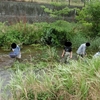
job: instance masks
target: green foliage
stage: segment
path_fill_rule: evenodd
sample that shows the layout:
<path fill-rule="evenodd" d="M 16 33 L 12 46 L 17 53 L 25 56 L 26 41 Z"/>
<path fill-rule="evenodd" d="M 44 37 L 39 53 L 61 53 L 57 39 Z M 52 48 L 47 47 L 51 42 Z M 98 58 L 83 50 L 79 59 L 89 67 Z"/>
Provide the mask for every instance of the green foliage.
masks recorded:
<path fill-rule="evenodd" d="M 4 25 L 3 27 L 5 28 L 3 29 L 4 28 L 0 29 L 1 33 L 0 34 L 0 40 L 1 38 L 0 42 L 0 46 L 3 46 L 3 48 L 8 49 L 10 49 L 10 46 L 12 42 L 16 42 L 18 44 L 28 44 L 39 43 L 41 40 L 42 31 L 42 27 L 38 24 L 31 24 L 33 25 L 29 24 L 20 22 L 19 23 L 9 26 Z"/>
<path fill-rule="evenodd" d="M 10 90 L 12 94 L 10 98 L 7 100 L 16 100 L 14 99 L 21 100 L 35 100 L 33 99 L 42 100 L 57 100 L 55 99 L 62 100 L 66 100 L 66 97 L 70 100 L 72 97 L 73 94 L 73 99 L 78 100 L 94 99 L 94 96 L 97 100 L 99 98 L 100 94 L 99 90 L 100 86 L 100 75 L 99 77 L 100 70 L 99 65 L 100 67 L 100 58 L 96 59 L 91 59 L 85 58 L 85 59 L 78 61 L 72 61 L 72 63 L 68 65 L 57 63 L 52 63 L 52 66 L 56 66 L 51 68 L 50 69 L 51 64 L 49 63 L 47 63 L 47 67 L 46 69 L 44 68 L 38 71 L 34 72 L 34 64 L 31 64 L 31 68 L 27 68 L 27 69 L 22 71 L 18 69 L 17 69 L 15 73 L 12 73 L 11 78 L 8 85 L 7 86 L 9 90 Z M 42 66 L 40 63 L 39 67 L 44 66 L 44 63 Z M 20 62 L 19 65 L 20 67 Z M 26 64 L 25 66 L 27 66 Z"/>
<path fill-rule="evenodd" d="M 48 47 L 44 48 L 44 51 L 41 59 L 48 62 L 48 61 L 51 62 L 58 61 L 59 59 L 58 55 L 57 54 L 57 49 L 54 47 L 46 46 Z M 46 51 L 45 52 L 45 50 L 46 50 Z"/>
<path fill-rule="evenodd" d="M 45 6 L 41 6 L 44 10 L 46 13 L 50 14 L 51 17 L 62 18 L 62 17 L 67 15 L 67 14 L 72 10 L 68 8 L 65 4 L 59 3 L 54 3 L 53 1 L 52 6 L 53 4 L 53 8 L 48 8 Z"/>
<path fill-rule="evenodd" d="M 28 66 L 31 64 L 29 63 L 28 62 L 24 64 L 24 63 L 19 64 L 21 63 L 20 62 L 16 60 L 12 66 L 12 70 L 15 72 L 19 69 L 20 71 L 24 71 L 27 67 L 28 69 Z M 18 65 L 20 64 L 20 66 Z"/>
<path fill-rule="evenodd" d="M 81 44 L 86 42 L 89 41 L 87 37 L 84 36 L 84 33 L 80 33 L 82 32 L 78 33 L 74 36 L 72 40 L 73 46 L 73 47 L 78 48 L 80 45 Z"/>
<path fill-rule="evenodd" d="M 62 75 L 59 77 L 63 77 L 61 78 L 63 82 L 64 83 L 62 83 L 65 88 L 68 92 L 69 93 L 73 95 L 75 94 L 74 85 L 75 87 L 75 81 L 73 84 L 74 79 L 71 74 L 70 72 L 71 70 L 69 68 L 64 70 L 60 68 L 59 69 L 59 75 Z M 65 78 L 64 80 L 62 79 Z"/>
<path fill-rule="evenodd" d="M 46 100 L 50 98 L 50 93 L 46 93 L 42 92 L 43 93 L 39 93 L 37 97 L 37 100 Z"/>
<path fill-rule="evenodd" d="M 91 49 L 95 49 L 98 46 L 99 40 L 97 37 L 95 37 L 93 32 L 91 32 L 92 23 L 84 22 L 83 24 L 75 23 L 70 23 L 66 21 L 62 20 L 60 20 L 50 23 L 43 23 L 45 22 L 31 24 L 25 23 L 25 24 L 21 22 L 10 26 L 8 26 L 3 23 L 0 24 L 1 25 L 0 32 L 0 46 L 1 46 L 5 49 L 10 49 L 10 46 L 12 42 L 15 42 L 20 45 L 25 44 L 27 45 L 40 43 L 44 44 L 48 44 L 52 46 L 63 46 L 64 42 L 68 40 L 72 42 L 73 43 L 73 47 L 76 48 L 82 43 L 91 40 L 91 37 L 94 37 L 92 38 L 91 44 L 94 44 L 90 46 L 94 48 Z M 100 36 L 99 31 L 97 35 L 99 37 Z M 96 39 L 93 39 L 93 38 L 97 38 Z"/>
<path fill-rule="evenodd" d="M 51 15 L 54 15 L 58 17 L 58 16 L 61 17 L 68 14 L 71 10 L 67 7 L 66 7 L 62 9 L 58 11 L 58 10 L 53 11 L 53 12 L 49 15 L 53 14 Z"/>
<path fill-rule="evenodd" d="M 93 38 L 91 41 L 91 47 L 90 45 L 91 50 L 93 50 L 100 51 L 99 47 L 100 45 L 100 37 L 96 36 L 98 37 Z"/>
<path fill-rule="evenodd" d="M 1 41 L 2 39 L 1 44 L 5 49 L 10 49 L 11 42 L 12 44 L 14 42 L 20 44 L 21 42 L 21 37 L 22 39 L 20 32 L 16 30 L 9 30 L 7 31 L 6 32 L 6 33 L 2 35 L 2 37 Z"/>
<path fill-rule="evenodd" d="M 60 20 L 58 21 L 57 21 L 48 25 L 49 26 L 44 27 L 44 33 L 41 40 L 44 42 L 42 43 L 47 43 L 47 44 L 55 46 L 59 46 L 63 44 L 65 44 L 63 43 L 67 40 L 71 40 L 71 38 L 72 38 L 74 33 L 73 30 L 76 25 L 73 23 L 72 24 L 66 21 Z"/>
<path fill-rule="evenodd" d="M 34 94 L 35 93 L 31 90 L 29 90 L 27 94 L 27 98 L 25 96 L 25 94 L 23 94 L 19 97 L 21 98 L 25 99 L 23 100 L 27 99 L 28 97 L 28 100 L 34 100 L 35 99 Z"/>
<path fill-rule="evenodd" d="M 99 31 L 100 33 L 100 1 L 96 0 L 92 1 L 85 6 L 79 13 L 79 16 L 76 17 L 77 19 L 78 20 L 82 23 L 86 22 L 91 23 L 92 23 L 91 32 L 92 30 L 94 34 L 92 35 L 94 36 L 98 34 Z"/>
<path fill-rule="evenodd" d="M 86 100 L 87 95 L 88 97 L 88 92 L 89 88 L 87 84 L 86 83 L 85 79 L 83 79 L 79 82 L 81 82 L 80 85 L 81 98 L 81 100 Z"/>

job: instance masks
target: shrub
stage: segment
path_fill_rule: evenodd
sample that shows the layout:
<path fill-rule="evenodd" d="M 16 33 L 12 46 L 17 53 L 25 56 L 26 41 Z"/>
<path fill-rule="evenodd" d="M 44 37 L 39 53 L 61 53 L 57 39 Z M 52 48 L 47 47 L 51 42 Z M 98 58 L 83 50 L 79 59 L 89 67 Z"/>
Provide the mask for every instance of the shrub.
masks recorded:
<path fill-rule="evenodd" d="M 73 22 L 72 24 L 66 21 L 58 20 L 60 21 L 57 21 L 53 23 L 52 23 L 49 25 L 45 27 L 44 28 L 44 33 L 42 37 L 42 42 L 45 44 L 47 44 L 55 46 L 59 46 L 63 45 L 65 41 L 70 40 L 72 39 L 70 38 L 72 38 L 74 33 L 73 30 L 75 26 L 75 25 Z"/>
<path fill-rule="evenodd" d="M 87 23 L 85 22 L 92 24 L 91 31 L 93 31 L 94 34 L 93 35 L 92 33 L 93 37 L 97 35 L 98 33 L 99 31 L 100 33 L 100 17 L 99 19 L 100 15 L 100 1 L 98 0 L 94 0 L 90 2 L 79 12 L 79 16 L 75 17 L 80 21 L 78 22 L 85 23 L 83 22 Z"/>

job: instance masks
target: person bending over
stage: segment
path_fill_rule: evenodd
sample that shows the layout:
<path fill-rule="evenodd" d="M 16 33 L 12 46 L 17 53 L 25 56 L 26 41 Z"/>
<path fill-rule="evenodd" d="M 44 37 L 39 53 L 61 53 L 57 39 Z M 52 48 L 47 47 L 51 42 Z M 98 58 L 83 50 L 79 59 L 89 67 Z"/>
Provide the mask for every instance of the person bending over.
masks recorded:
<path fill-rule="evenodd" d="M 21 57 L 21 53 L 20 48 L 16 43 L 12 43 L 11 46 L 12 52 L 9 54 L 11 58 L 16 58 L 20 59 Z"/>
<path fill-rule="evenodd" d="M 83 57 L 86 55 L 86 47 L 89 47 L 90 45 L 90 43 L 88 42 L 81 44 L 76 53 L 80 56 Z"/>
<path fill-rule="evenodd" d="M 65 42 L 65 44 L 61 57 L 65 58 L 63 60 L 64 63 L 68 63 L 70 58 L 72 58 L 72 43 L 70 42 Z"/>

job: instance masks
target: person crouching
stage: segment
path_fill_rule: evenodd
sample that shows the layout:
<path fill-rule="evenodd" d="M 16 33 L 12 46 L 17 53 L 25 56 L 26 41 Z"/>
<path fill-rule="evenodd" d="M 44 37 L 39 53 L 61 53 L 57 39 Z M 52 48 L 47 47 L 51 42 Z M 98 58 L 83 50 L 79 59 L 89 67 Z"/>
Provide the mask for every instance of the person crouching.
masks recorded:
<path fill-rule="evenodd" d="M 9 53 L 11 54 L 9 54 L 11 58 L 16 58 L 20 59 L 21 57 L 20 47 L 15 43 L 12 43 L 11 46 L 12 52 Z"/>

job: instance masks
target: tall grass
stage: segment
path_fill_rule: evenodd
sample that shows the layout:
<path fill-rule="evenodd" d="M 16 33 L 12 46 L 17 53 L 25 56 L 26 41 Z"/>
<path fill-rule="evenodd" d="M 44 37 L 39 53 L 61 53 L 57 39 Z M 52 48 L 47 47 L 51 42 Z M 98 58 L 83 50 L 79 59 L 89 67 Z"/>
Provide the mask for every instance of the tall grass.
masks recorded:
<path fill-rule="evenodd" d="M 91 40 L 91 47 L 89 47 L 93 50 L 99 51 L 100 47 L 99 49 L 100 43 L 99 45 L 100 41 L 100 37 L 98 36 L 95 37 L 95 38 Z"/>
<path fill-rule="evenodd" d="M 11 75 L 11 79 L 7 87 L 11 92 L 11 94 L 12 94 L 8 100 L 99 100 L 100 98 L 100 67 L 100 58 L 94 59 L 89 59 L 88 58 L 78 61 L 72 60 L 70 64 L 64 64 L 56 63 L 56 62 L 51 65 L 48 63 L 47 62 L 47 67 L 37 71 L 35 71 L 34 66 L 35 65 L 31 64 L 31 67 L 23 71 L 19 69 L 14 73 Z M 44 65 L 39 64 L 41 65 L 38 64 L 39 68 L 40 67 Z M 52 66 L 52 68 L 48 67 L 51 66 Z M 20 67 L 20 64 L 19 65 Z"/>

